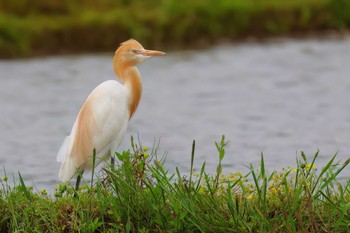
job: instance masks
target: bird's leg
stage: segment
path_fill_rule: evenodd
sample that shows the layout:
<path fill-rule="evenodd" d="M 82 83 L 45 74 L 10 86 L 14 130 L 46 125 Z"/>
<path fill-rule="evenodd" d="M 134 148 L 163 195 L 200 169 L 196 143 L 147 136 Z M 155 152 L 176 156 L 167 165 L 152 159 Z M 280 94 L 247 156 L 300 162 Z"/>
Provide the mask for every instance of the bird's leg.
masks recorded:
<path fill-rule="evenodd" d="M 115 151 L 111 150 L 110 152 L 111 158 L 111 170 L 114 171 L 115 167 Z"/>
<path fill-rule="evenodd" d="M 82 170 L 78 172 L 77 178 L 76 182 L 75 189 L 74 197 L 77 197 L 77 191 L 78 191 L 82 176 L 84 172 L 83 168 Z"/>
<path fill-rule="evenodd" d="M 113 154 L 111 158 L 111 164 L 113 168 L 115 164 L 115 158 Z"/>
<path fill-rule="evenodd" d="M 91 187 L 90 185 L 91 189 L 93 185 L 94 171 L 95 173 L 96 158 L 96 150 L 94 147 L 93 154 L 93 163 L 92 168 L 91 183 Z"/>

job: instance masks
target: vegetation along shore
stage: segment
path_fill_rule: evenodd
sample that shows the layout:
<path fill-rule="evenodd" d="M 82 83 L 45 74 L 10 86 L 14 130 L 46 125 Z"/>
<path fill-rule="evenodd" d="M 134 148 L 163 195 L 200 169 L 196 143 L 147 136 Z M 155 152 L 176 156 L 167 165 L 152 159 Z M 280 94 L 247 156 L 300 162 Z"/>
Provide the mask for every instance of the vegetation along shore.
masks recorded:
<path fill-rule="evenodd" d="M 46 190 L 36 191 L 26 186 L 20 174 L 18 184 L 10 185 L 7 177 L 2 178 L 0 184 L 0 232 L 7 232 L 348 232 L 350 228 L 350 180 L 339 183 L 336 178 L 350 163 L 350 158 L 341 164 L 334 155 L 324 167 L 316 167 L 318 152 L 309 161 L 303 152 L 297 160 L 295 166 L 282 169 L 278 171 L 268 172 L 262 155 L 259 167 L 250 166 L 247 175 L 234 170 L 229 175 L 223 175 L 221 164 L 224 158 L 226 142 L 224 136 L 220 142 L 215 143 L 218 153 L 218 163 L 216 174 L 212 175 L 206 172 L 206 163 L 204 162 L 198 171 L 193 168 L 195 156 L 195 143 L 193 142 L 191 158 L 191 174 L 183 174 L 177 167 L 174 175 L 163 168 L 162 159 L 158 157 L 156 149 L 150 150 L 132 142 L 131 149 L 117 154 L 118 166 L 107 165 L 92 186 L 88 181 L 76 194 L 73 186 L 65 184 L 58 185 L 54 194 L 50 197 Z"/>
<path fill-rule="evenodd" d="M 190 0 L 186 1 L 166 0 L 141 1 L 131 0 L 110 0 L 92 1 L 88 0 L 66 1 L 54 0 L 50 1 L 32 0 L 13 1 L 9 0 L 1 0 L 0 5 L 0 58 L 13 58 L 52 54 L 108 51 L 117 47 L 118 43 L 130 38 L 136 38 L 147 47 L 185 48 L 214 43 L 222 39 L 235 40 L 253 37 L 258 38 L 281 35 L 302 34 L 312 31 L 322 32 L 326 30 L 341 32 L 348 31 L 350 24 L 350 0 L 266 0 L 262 1 L 252 0 L 219 0 L 215 1 L 207 0 Z"/>

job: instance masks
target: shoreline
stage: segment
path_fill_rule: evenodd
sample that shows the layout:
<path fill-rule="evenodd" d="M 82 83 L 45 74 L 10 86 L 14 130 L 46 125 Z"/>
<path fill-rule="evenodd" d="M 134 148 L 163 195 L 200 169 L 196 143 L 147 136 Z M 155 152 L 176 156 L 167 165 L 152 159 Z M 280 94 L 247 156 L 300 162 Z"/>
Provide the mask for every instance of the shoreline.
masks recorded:
<path fill-rule="evenodd" d="M 279 43 L 288 40 L 302 41 L 303 40 L 342 40 L 350 38 L 350 29 L 348 30 L 341 30 L 309 31 L 304 33 L 298 32 L 291 33 L 287 34 L 270 36 L 248 36 L 234 39 L 225 37 L 216 39 L 213 41 L 209 41 L 204 39 L 196 44 L 193 44 L 189 46 L 177 46 L 172 44 L 165 46 L 160 46 L 161 49 L 169 51 L 179 51 L 194 50 L 207 49 L 214 46 L 229 45 L 237 45 L 249 43 L 255 43 L 259 44 L 270 43 Z M 95 54 L 112 54 L 117 46 L 119 42 L 117 41 L 115 46 L 105 50 L 81 51 L 68 50 L 52 52 L 53 51 L 43 51 L 24 56 L 6 57 L 2 57 L 2 54 L 0 54 L 0 61 L 7 61 L 27 59 L 37 59 L 60 56 L 79 56 Z"/>

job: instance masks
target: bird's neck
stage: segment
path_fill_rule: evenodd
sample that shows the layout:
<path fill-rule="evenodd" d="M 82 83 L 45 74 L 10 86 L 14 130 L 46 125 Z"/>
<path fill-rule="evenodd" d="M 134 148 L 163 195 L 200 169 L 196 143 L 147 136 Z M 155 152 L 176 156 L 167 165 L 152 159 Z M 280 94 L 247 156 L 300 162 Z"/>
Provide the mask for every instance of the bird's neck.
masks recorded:
<path fill-rule="evenodd" d="M 142 84 L 140 74 L 136 66 L 131 65 L 127 64 L 125 64 L 120 67 L 115 67 L 115 72 L 117 76 L 121 79 L 128 90 L 129 94 L 129 106 L 130 118 L 132 117 L 136 110 L 140 101 L 142 92 Z"/>

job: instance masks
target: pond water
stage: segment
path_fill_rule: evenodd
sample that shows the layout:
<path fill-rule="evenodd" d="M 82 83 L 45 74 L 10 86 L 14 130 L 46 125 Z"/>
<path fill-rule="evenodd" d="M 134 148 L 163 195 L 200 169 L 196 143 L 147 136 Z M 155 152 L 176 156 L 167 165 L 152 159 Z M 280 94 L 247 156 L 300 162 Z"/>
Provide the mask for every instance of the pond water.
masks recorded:
<path fill-rule="evenodd" d="M 220 45 L 206 50 L 170 52 L 164 57 L 152 58 L 139 67 L 143 80 L 143 96 L 138 110 L 129 125 L 128 132 L 119 150 L 130 148 L 130 134 L 140 138 L 143 146 L 150 147 L 159 140 L 159 155 L 166 153 L 165 167 L 174 172 L 176 165 L 184 173 L 189 171 L 192 139 L 196 139 L 195 166 L 199 169 L 202 163 L 206 160 L 208 172 L 214 173 L 217 165 L 218 157 L 214 143 L 224 135 L 229 142 L 223 162 L 225 173 L 240 171 L 247 171 L 248 164 L 259 165 L 261 152 L 263 152 L 266 166 L 269 171 L 289 166 L 294 167 L 296 158 L 303 150 L 310 160 L 316 151 L 320 149 L 320 155 L 316 167 L 322 167 L 336 152 L 343 163 L 350 156 L 350 38 L 321 40 L 296 40 L 286 39 L 260 43 L 245 43 Z M 28 184 L 34 183 L 37 189 L 46 188 L 52 190 L 59 181 L 57 177 L 59 166 L 56 162 L 56 154 L 65 136 L 69 133 L 78 111 L 89 93 L 101 82 L 113 78 L 112 53 L 107 55 L 64 56 L 23 60 L 0 60 L 0 166 L 5 168 L 8 176 L 17 175 L 18 170 Z M 344 180 L 350 176 L 350 167 L 346 169 L 339 177 Z M 4 169 L 0 168 L 0 177 L 4 176 Z"/>

